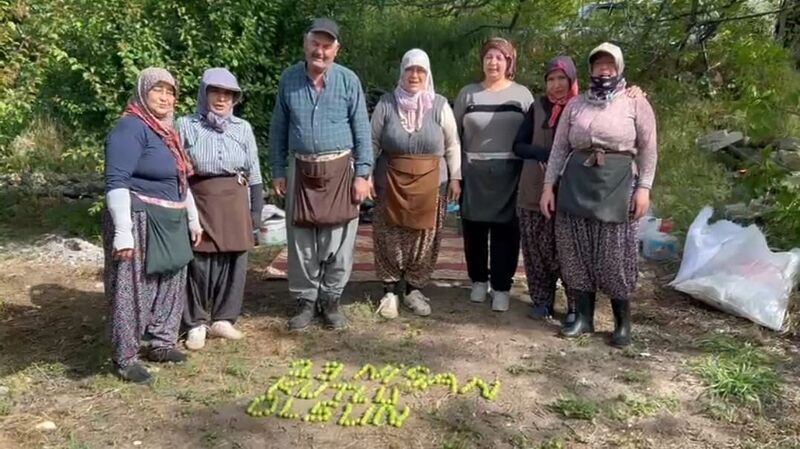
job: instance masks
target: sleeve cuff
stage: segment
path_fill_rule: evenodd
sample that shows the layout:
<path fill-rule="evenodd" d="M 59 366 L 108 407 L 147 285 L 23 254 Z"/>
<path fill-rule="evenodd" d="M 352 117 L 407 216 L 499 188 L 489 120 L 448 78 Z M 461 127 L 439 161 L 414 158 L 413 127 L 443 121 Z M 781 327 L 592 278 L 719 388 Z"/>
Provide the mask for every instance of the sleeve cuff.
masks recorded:
<path fill-rule="evenodd" d="M 369 178 L 369 177 L 371 173 L 371 167 L 367 165 L 362 165 L 360 166 L 356 166 L 355 175 L 357 177 L 365 178 L 365 179 Z"/>

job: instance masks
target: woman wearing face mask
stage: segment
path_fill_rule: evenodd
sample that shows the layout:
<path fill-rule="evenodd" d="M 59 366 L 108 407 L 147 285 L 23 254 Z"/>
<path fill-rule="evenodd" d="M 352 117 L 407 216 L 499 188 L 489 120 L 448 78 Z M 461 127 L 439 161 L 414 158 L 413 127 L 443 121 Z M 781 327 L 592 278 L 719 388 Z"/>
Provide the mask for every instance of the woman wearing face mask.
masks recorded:
<path fill-rule="evenodd" d="M 233 326 L 241 313 L 247 269 L 248 252 L 254 244 L 254 230 L 258 229 L 263 201 L 261 172 L 255 138 L 250 123 L 233 115 L 233 107 L 241 100 L 241 90 L 234 75 L 223 67 L 205 70 L 200 84 L 196 113 L 177 120 L 177 126 L 184 144 L 195 168 L 195 174 L 190 181 L 206 234 L 204 242 L 195 249 L 195 256 L 189 267 L 189 281 L 188 300 L 183 316 L 183 322 L 188 331 L 186 347 L 196 351 L 205 345 L 207 331 L 211 336 L 235 340 L 243 338 L 243 334 Z"/>
<path fill-rule="evenodd" d="M 491 282 L 492 310 L 500 312 L 508 310 L 510 297 L 509 293 L 519 258 L 519 228 L 515 209 L 521 162 L 513 152 L 514 139 L 525 115 L 534 101 L 528 88 L 514 82 L 516 51 L 511 43 L 501 38 L 494 38 L 487 41 L 480 50 L 483 73 L 483 81 L 464 87 L 456 98 L 454 110 L 464 155 L 461 212 L 466 262 L 472 285 L 470 300 L 474 302 L 484 302 Z"/>
<path fill-rule="evenodd" d="M 377 276 L 384 282 L 384 295 L 378 310 L 383 317 L 391 319 L 398 316 L 398 282 L 404 278 L 406 284 L 403 299 L 405 305 L 415 314 L 425 317 L 431 313 L 429 300 L 421 291 L 432 275 L 438 255 L 446 204 L 457 201 L 460 195 L 461 163 L 457 129 L 452 110 L 444 97 L 435 93 L 429 58 L 423 50 L 413 49 L 404 54 L 401 64 L 398 85 L 393 93 L 384 95 L 377 105 L 371 119 L 373 146 L 377 160 L 374 180 L 377 192 L 377 207 L 373 223 L 373 235 Z"/>
<path fill-rule="evenodd" d="M 632 98 L 621 93 L 625 90 L 624 62 L 621 50 L 613 44 L 603 43 L 590 53 L 591 82 L 589 91 L 570 102 L 562 113 L 563 117 L 557 129 L 547 168 L 540 204 L 542 214 L 549 218 L 557 211 L 555 218 L 557 252 L 563 278 L 574 294 L 578 316 L 573 324 L 562 329 L 562 334 L 571 338 L 594 330 L 595 291 L 599 290 L 610 296 L 616 326 L 610 342 L 616 346 L 630 345 L 630 297 L 636 286 L 638 272 L 637 221 L 646 213 L 650 203 L 650 192 L 655 174 L 657 158 L 656 123 L 653 109 L 643 96 Z M 558 180 L 557 200 L 553 187 Z"/>
<path fill-rule="evenodd" d="M 540 213 L 539 205 L 544 179 L 544 174 L 553 142 L 554 133 L 567 103 L 579 94 L 576 66 L 569 56 L 558 56 L 549 62 L 545 70 L 546 93 L 537 98 L 519 129 L 514 146 L 514 153 L 524 160 L 519 186 L 518 207 L 522 250 L 529 292 L 532 302 L 529 317 L 536 319 L 545 319 L 553 317 L 556 286 L 559 275 L 559 266 L 556 255 L 554 222 Z M 567 311 L 563 325 L 570 325 L 575 319 L 574 293 L 567 287 Z M 644 93 L 637 86 L 626 88 L 626 95 L 634 98 Z"/>
<path fill-rule="evenodd" d="M 147 68 L 140 73 L 135 92 L 122 117 L 108 136 L 105 148 L 106 211 L 103 215 L 103 236 L 105 255 L 104 286 L 111 308 L 110 319 L 112 358 L 117 373 L 122 379 L 138 383 L 150 382 L 152 376 L 139 361 L 140 340 L 149 340 L 146 358 L 151 361 L 180 363 L 186 360 L 185 355 L 175 349 L 186 295 L 186 265 L 192 257 L 190 238 L 196 246 L 202 242 L 202 230 L 187 179 L 194 170 L 183 149 L 178 134 L 173 127 L 173 114 L 177 92 L 176 82 L 169 72 L 160 68 Z"/>

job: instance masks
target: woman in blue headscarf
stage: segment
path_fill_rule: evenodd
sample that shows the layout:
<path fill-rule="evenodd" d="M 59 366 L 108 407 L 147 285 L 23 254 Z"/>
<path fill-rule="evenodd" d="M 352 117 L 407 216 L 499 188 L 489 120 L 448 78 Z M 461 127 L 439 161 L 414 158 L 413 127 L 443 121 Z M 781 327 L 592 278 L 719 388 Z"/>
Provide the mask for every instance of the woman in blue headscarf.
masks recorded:
<path fill-rule="evenodd" d="M 241 312 L 247 268 L 247 256 L 254 243 L 254 232 L 258 227 L 263 204 L 262 181 L 256 141 L 250 123 L 233 115 L 233 108 L 241 99 L 241 91 L 235 76 L 225 68 L 210 68 L 203 75 L 198 94 L 197 108 L 194 114 L 178 119 L 177 128 L 184 146 L 195 168 L 195 173 L 190 182 L 206 236 L 202 244 L 195 248 L 195 256 L 189 267 L 188 301 L 183 314 L 183 324 L 188 330 L 186 345 L 188 349 L 197 350 L 204 347 L 207 331 L 211 336 L 230 339 L 241 339 L 244 335 L 233 327 Z"/>

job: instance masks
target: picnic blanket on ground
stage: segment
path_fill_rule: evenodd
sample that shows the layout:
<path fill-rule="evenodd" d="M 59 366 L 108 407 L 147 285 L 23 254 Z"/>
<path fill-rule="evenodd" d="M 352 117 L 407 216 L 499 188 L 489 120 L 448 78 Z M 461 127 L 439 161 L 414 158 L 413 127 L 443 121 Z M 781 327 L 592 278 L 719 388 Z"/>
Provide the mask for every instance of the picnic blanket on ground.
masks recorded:
<path fill-rule="evenodd" d="M 458 234 L 456 229 L 444 227 L 440 252 L 432 280 L 469 282 L 463 247 L 463 238 Z M 373 252 L 372 228 L 371 224 L 360 224 L 358 229 L 354 259 L 353 269 L 350 280 L 352 282 L 359 282 L 378 281 L 375 275 Z M 267 279 L 285 279 L 287 275 L 287 251 L 285 247 L 267 268 Z M 524 280 L 524 269 L 521 256 L 514 279 Z"/>

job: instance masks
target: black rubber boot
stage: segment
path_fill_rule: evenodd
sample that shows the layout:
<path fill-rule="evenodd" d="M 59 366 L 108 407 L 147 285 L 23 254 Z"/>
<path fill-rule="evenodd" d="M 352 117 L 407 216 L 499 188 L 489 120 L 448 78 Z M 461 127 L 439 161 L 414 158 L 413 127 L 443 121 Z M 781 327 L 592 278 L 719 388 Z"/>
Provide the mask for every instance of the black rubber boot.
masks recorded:
<path fill-rule="evenodd" d="M 291 331 L 301 330 L 306 328 L 314 321 L 316 314 L 316 305 L 314 301 L 302 300 L 299 306 L 299 313 L 297 314 L 288 321 L 288 329 Z"/>
<path fill-rule="evenodd" d="M 160 347 L 158 348 L 153 348 L 147 352 L 146 358 L 152 362 L 165 363 L 169 362 L 174 363 L 182 363 L 187 360 L 187 356 L 183 353 L 173 348 Z"/>
<path fill-rule="evenodd" d="M 586 333 L 590 333 L 594 332 L 594 320 L 595 298 L 595 293 L 573 290 L 572 295 L 574 296 L 576 305 L 576 319 L 572 324 L 562 328 L 561 333 L 564 336 L 570 338 L 576 337 Z"/>
<path fill-rule="evenodd" d="M 615 325 L 615 329 L 612 335 L 611 341 L 611 345 L 619 347 L 629 346 L 631 342 L 630 327 L 630 301 L 627 299 L 612 299 L 611 302 Z"/>
<path fill-rule="evenodd" d="M 323 299 L 321 305 L 325 324 L 332 329 L 341 329 L 346 328 L 348 323 L 346 318 L 338 309 L 338 298 Z"/>
<path fill-rule="evenodd" d="M 567 301 L 567 309 L 562 323 L 562 327 L 567 327 L 572 325 L 575 321 L 577 317 L 577 313 L 574 296 L 575 292 L 574 290 L 566 289 L 565 293 Z"/>
<path fill-rule="evenodd" d="M 139 384 L 149 384 L 152 380 L 152 376 L 144 366 L 140 362 L 136 362 L 125 368 L 121 368 L 117 367 L 116 374 L 123 380 Z"/>

